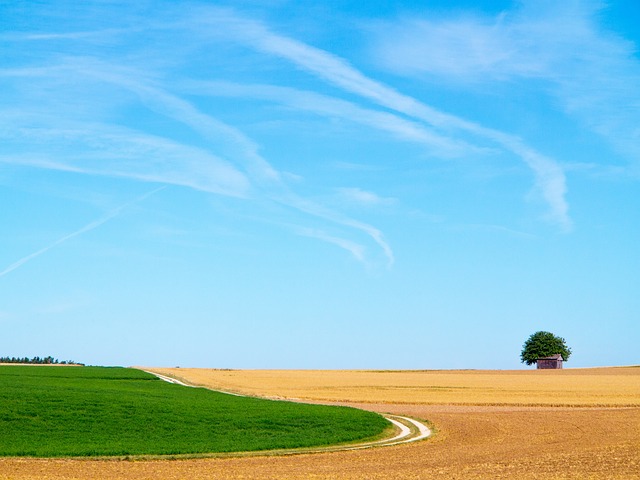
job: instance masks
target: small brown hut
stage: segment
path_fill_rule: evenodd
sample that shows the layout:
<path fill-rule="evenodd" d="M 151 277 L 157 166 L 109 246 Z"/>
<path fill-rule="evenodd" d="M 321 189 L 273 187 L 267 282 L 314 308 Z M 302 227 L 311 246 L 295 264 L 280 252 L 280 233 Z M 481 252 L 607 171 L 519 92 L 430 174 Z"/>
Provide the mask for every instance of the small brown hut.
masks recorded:
<path fill-rule="evenodd" d="M 560 353 L 554 355 L 537 359 L 537 369 L 563 369 L 563 359 Z"/>

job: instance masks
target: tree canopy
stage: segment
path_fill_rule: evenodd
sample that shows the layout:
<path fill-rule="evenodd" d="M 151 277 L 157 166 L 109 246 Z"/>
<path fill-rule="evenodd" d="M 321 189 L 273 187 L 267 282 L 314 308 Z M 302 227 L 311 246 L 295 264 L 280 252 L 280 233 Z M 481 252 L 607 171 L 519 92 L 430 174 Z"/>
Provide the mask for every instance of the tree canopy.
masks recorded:
<path fill-rule="evenodd" d="M 564 361 L 567 361 L 571 353 L 571 349 L 567 346 L 564 338 L 555 335 L 549 332 L 543 331 L 538 331 L 531 335 L 524 344 L 521 354 L 521 361 L 529 365 L 536 363 L 538 359 L 551 356 L 557 354 L 561 354 Z"/>

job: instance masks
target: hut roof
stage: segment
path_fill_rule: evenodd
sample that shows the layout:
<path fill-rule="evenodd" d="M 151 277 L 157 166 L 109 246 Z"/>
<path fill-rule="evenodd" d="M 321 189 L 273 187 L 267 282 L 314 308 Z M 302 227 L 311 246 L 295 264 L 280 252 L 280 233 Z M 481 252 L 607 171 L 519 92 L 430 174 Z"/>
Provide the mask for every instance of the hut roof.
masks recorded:
<path fill-rule="evenodd" d="M 562 355 L 560 354 L 556 354 L 546 357 L 542 357 L 538 359 L 540 360 L 563 360 Z"/>

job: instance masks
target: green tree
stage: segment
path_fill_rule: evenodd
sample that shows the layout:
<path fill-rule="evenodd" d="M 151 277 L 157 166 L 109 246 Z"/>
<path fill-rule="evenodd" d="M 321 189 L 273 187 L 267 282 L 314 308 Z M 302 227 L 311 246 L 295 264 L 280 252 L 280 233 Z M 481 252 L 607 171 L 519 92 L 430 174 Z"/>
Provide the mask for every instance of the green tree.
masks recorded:
<path fill-rule="evenodd" d="M 521 354 L 521 362 L 531 365 L 537 362 L 539 358 L 547 357 L 557 354 L 561 354 L 564 361 L 567 361 L 571 354 L 571 350 L 566 344 L 565 339 L 557 336 L 549 332 L 543 331 L 538 331 L 531 335 L 524 344 Z"/>

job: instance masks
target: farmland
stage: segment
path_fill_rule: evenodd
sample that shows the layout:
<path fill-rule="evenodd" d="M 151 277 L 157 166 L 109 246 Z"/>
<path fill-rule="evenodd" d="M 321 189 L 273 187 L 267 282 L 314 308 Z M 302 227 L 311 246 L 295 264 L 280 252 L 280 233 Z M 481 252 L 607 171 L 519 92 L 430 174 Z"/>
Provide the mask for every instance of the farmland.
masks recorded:
<path fill-rule="evenodd" d="M 326 454 L 158 461 L 119 462 L 18 459 L 0 459 L 0 479 L 72 479 L 85 478 L 124 479 L 239 479 L 243 478 L 264 479 L 476 479 L 510 478 L 529 479 L 640 479 L 640 368 L 604 368 L 600 369 L 568 369 L 561 371 L 460 371 L 391 372 L 329 371 L 245 371 L 162 369 L 166 373 L 215 388 L 275 397 L 303 398 L 349 404 L 374 411 L 401 414 L 431 421 L 437 432 L 432 439 L 408 445 Z"/>
<path fill-rule="evenodd" d="M 464 370 L 456 371 L 335 371 L 253 370 L 165 369 L 159 371 L 211 388 L 259 396 L 293 398 L 322 401 L 339 401 L 369 403 L 412 404 L 555 406 L 640 406 L 640 368 L 603 368 L 599 369 L 569 369 L 550 371 L 525 370 L 503 371 Z"/>
<path fill-rule="evenodd" d="M 379 435 L 388 425 L 387 421 L 377 415 L 350 408 L 338 408 L 233 396 L 204 389 L 187 388 L 168 384 L 147 373 L 135 369 L 95 367 L 66 367 L 2 366 L 0 372 L 0 456 L 37 456 L 41 457 L 74 456 L 192 454 L 297 448 L 348 442 Z"/>

